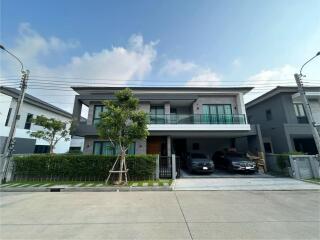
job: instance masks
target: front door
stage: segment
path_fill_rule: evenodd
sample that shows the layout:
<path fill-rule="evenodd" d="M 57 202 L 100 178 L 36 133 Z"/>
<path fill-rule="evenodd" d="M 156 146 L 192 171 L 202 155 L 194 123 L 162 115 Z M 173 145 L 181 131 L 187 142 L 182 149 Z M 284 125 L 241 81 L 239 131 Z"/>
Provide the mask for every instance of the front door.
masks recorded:
<path fill-rule="evenodd" d="M 158 154 L 161 156 L 166 156 L 167 154 L 167 144 L 166 137 L 158 136 L 152 136 L 147 138 L 147 154 Z"/>

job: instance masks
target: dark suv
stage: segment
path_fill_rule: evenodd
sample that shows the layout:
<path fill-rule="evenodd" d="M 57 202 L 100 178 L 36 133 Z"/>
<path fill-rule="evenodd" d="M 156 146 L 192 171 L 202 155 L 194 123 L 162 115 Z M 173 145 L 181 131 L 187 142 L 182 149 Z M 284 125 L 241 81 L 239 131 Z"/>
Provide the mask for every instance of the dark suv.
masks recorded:
<path fill-rule="evenodd" d="M 192 153 L 188 156 L 187 163 L 187 167 L 190 172 L 196 172 L 207 173 L 205 172 L 212 173 L 214 170 L 214 164 L 212 160 L 208 158 L 205 154 L 201 153 Z"/>
<path fill-rule="evenodd" d="M 213 157 L 215 165 L 217 169 L 224 169 L 232 171 L 256 172 L 256 163 L 247 158 L 245 154 L 241 153 L 234 152 L 230 152 L 224 153 L 219 151 L 215 153 Z"/>

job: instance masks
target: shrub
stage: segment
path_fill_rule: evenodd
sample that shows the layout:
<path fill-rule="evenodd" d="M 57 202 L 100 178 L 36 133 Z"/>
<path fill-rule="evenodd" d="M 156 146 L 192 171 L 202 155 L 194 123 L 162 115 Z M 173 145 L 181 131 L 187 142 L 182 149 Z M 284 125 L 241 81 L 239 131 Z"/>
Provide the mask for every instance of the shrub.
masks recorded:
<path fill-rule="evenodd" d="M 79 155 L 73 154 L 35 154 L 31 155 L 14 157 L 14 162 L 15 168 L 14 175 L 16 179 L 35 179 L 58 180 L 104 180 L 106 179 L 113 164 L 117 156 L 84 155 L 82 154 Z M 142 180 L 153 179 L 155 175 L 156 155 L 128 155 L 127 160 L 127 166 L 129 170 L 128 175 L 129 180 Z"/>
<path fill-rule="evenodd" d="M 286 168 L 290 167 L 289 155 L 303 155 L 303 153 L 299 152 L 287 152 L 289 153 L 276 154 L 277 160 L 277 164 L 279 168 L 282 172 L 285 172 Z"/>
<path fill-rule="evenodd" d="M 289 166 L 289 155 L 287 154 L 277 154 L 277 164 L 279 168 L 282 172 L 286 169 L 285 168 Z"/>

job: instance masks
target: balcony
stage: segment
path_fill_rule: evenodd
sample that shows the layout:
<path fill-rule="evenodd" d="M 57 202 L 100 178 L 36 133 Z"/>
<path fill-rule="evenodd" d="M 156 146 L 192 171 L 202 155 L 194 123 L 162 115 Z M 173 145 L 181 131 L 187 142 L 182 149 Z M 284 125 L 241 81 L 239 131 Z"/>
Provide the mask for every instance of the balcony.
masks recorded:
<path fill-rule="evenodd" d="M 200 114 L 168 114 L 164 115 L 149 115 L 149 124 L 247 124 L 246 122 L 246 118 L 244 114 L 234 115 L 220 115 Z"/>

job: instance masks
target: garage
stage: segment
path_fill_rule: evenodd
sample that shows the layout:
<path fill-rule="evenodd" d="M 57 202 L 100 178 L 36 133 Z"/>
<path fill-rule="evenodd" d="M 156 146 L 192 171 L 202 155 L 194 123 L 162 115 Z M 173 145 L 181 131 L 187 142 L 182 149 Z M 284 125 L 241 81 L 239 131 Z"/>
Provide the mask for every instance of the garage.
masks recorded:
<path fill-rule="evenodd" d="M 252 162 L 248 160 L 246 169 L 241 168 L 234 171 L 226 167 L 230 161 L 227 157 L 231 154 L 229 151 L 237 151 L 233 154 L 237 156 L 237 161 L 241 156 L 241 164 L 245 163 L 246 159 L 244 158 L 247 152 L 250 152 L 247 143 L 247 138 L 233 138 L 215 137 L 217 138 L 209 137 L 195 137 L 191 138 L 172 138 L 172 152 L 176 155 L 179 162 L 178 166 L 180 169 L 180 177 L 185 178 L 190 178 L 233 177 L 263 177 L 267 175 L 252 170 L 250 167 Z M 206 161 L 214 162 L 214 169 L 212 173 L 210 166 L 208 170 L 206 165 L 210 165 L 210 163 L 204 164 L 205 170 L 192 169 L 191 164 L 197 165 L 196 163 L 192 163 L 195 157 L 201 157 L 206 158 Z M 228 153 L 226 159 L 220 158 L 221 153 Z M 225 163 L 220 161 L 226 161 Z"/>

